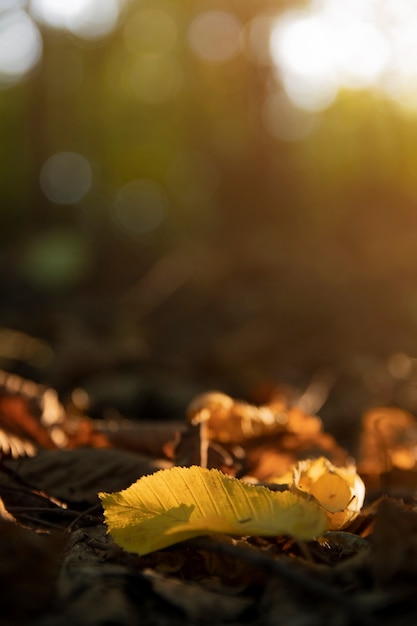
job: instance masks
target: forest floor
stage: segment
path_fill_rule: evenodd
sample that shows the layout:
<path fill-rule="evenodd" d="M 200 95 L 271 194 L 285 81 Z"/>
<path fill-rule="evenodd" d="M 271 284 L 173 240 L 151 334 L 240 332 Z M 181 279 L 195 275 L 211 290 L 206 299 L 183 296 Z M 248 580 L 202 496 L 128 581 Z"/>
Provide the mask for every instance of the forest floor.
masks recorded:
<path fill-rule="evenodd" d="M 223 394 L 227 407 L 216 426 L 208 430 L 190 419 L 197 402 L 205 417 L 219 417 L 209 395 L 195 398 L 194 388 L 184 386 L 159 382 L 160 396 L 148 389 L 146 419 L 123 414 L 113 398 L 128 398 L 130 378 L 114 371 L 84 382 L 89 394 L 80 386 L 60 398 L 53 388 L 4 371 L 0 383 L 0 443 L 3 453 L 0 468 L 0 569 L 1 625 L 70 626 L 198 625 L 203 624 L 260 626 L 281 624 L 290 626 L 415 624 L 417 620 L 417 514 L 415 494 L 417 487 L 416 444 L 417 421 L 409 412 L 397 407 L 371 407 L 371 398 L 363 405 L 364 415 L 335 427 L 337 420 L 326 419 L 333 431 L 317 416 L 326 407 L 325 414 L 347 414 L 346 396 L 331 397 L 332 378 L 322 371 L 304 389 L 289 385 L 259 386 L 246 404 Z M 201 465 L 274 489 L 273 478 L 283 474 L 300 459 L 326 457 L 337 467 L 351 463 L 353 453 L 366 486 L 366 500 L 358 516 L 348 525 L 309 542 L 298 542 L 287 536 L 270 537 L 213 535 L 196 538 L 142 556 L 122 550 L 107 532 L 97 493 L 120 491 L 142 476 L 171 467 Z M 391 365 L 391 383 L 397 388 L 411 386 L 397 375 L 406 364 L 399 356 Z M 272 410 L 277 420 L 273 426 L 264 419 L 265 410 Z M 9 340 L 31 341 L 27 336 L 9 331 Z M 358 383 L 355 399 L 365 395 Z M 177 409 L 185 397 L 189 408 Z"/>
<path fill-rule="evenodd" d="M 251 317 L 226 324 L 230 312 L 241 314 L 235 306 L 218 311 L 217 285 L 214 299 L 180 297 L 152 315 L 152 325 L 136 326 L 121 307 L 118 315 L 100 302 L 89 310 L 80 297 L 83 317 L 70 303 L 31 321 L 20 301 L 2 318 L 16 320 L 14 328 L 0 328 L 0 626 L 177 626 L 236 626 L 409 625 L 417 624 L 417 419 L 417 360 L 395 349 L 402 337 L 387 336 L 384 351 L 374 347 L 386 335 L 385 327 L 373 327 L 374 335 L 354 318 L 351 328 L 361 329 L 354 343 L 347 327 L 330 329 L 325 320 L 316 326 L 322 310 L 302 312 L 302 318 L 278 318 L 274 312 L 254 323 Z M 107 532 L 98 493 L 123 490 L 143 476 L 177 466 L 216 468 L 233 477 L 276 490 L 276 480 L 300 460 L 322 457 L 338 468 L 355 462 L 366 489 L 365 501 L 357 517 L 340 529 L 334 529 L 313 541 L 302 542 L 280 535 L 271 537 L 213 534 L 191 539 L 142 556 L 121 549 Z M 200 393 L 219 390 L 226 405 L 219 422 L 215 407 Z M 192 421 L 197 401 L 201 419 Z M 48 312 L 48 302 L 39 308 Z"/>

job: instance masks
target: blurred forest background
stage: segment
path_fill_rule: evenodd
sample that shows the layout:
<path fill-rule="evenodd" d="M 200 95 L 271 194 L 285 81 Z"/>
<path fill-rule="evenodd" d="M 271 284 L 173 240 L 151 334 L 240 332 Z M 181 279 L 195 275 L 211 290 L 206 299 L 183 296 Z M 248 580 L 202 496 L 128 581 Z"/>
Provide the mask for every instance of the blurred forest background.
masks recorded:
<path fill-rule="evenodd" d="M 330 397 L 338 398 L 335 418 L 348 422 L 369 399 L 417 409 L 417 7 L 415 0 L 352 0 L 301 2 L 274 0 L 0 0 L 0 276 L 0 365 L 67 391 L 81 384 L 101 406 L 111 406 L 125 413 L 164 416 L 181 409 L 196 391 L 213 387 L 261 402 L 270 387 L 280 383 L 306 386 L 313 380 L 334 381 Z"/>

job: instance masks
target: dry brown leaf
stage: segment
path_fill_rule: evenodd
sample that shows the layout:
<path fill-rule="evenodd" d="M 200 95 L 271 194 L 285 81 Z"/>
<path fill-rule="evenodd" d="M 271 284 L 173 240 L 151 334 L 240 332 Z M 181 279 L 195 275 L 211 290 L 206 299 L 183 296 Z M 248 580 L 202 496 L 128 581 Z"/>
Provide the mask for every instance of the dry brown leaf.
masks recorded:
<path fill-rule="evenodd" d="M 348 457 L 347 452 L 339 446 L 332 436 L 322 431 L 309 435 L 307 427 L 306 432 L 294 433 L 290 432 L 268 437 L 264 440 L 249 443 L 245 444 L 246 460 L 249 474 L 261 481 L 267 482 L 272 479 L 285 474 L 293 464 L 302 459 L 325 456 L 337 466 L 346 464 Z"/>
<path fill-rule="evenodd" d="M 412 414 L 402 409 L 391 407 L 377 407 L 366 412 L 363 417 L 358 460 L 358 467 L 361 474 L 371 476 L 389 472 L 394 468 L 402 470 L 415 470 L 417 466 L 417 420 Z"/>
<path fill-rule="evenodd" d="M 16 458 L 26 453 L 33 454 L 36 447 L 41 447 L 49 449 L 55 448 L 56 446 L 47 430 L 40 422 L 41 414 L 40 408 L 34 402 L 23 396 L 16 394 L 12 395 L 3 389 L 0 392 L 0 424 L 2 435 L 0 442 L 0 447 L 3 454 L 12 456 Z M 19 440 L 21 444 L 19 447 Z"/>
<path fill-rule="evenodd" d="M 267 481 L 271 478 L 283 474 L 298 460 L 311 457 L 325 456 L 337 465 L 344 465 L 348 455 L 336 442 L 333 437 L 322 430 L 322 422 L 319 417 L 307 414 L 299 406 L 289 407 L 284 400 L 276 398 L 268 404 L 257 406 L 235 400 L 224 393 L 214 391 L 201 394 L 192 400 L 187 411 L 187 417 L 190 424 L 204 424 L 209 441 L 219 442 L 230 451 L 232 446 L 237 444 L 243 448 L 244 455 L 238 463 L 233 463 L 240 473 L 244 472 L 261 481 Z"/>
<path fill-rule="evenodd" d="M 209 439 L 225 443 L 233 443 L 238 444 L 254 438 L 283 431 L 288 421 L 287 411 L 281 405 L 273 407 L 266 405 L 258 407 L 242 402 L 233 400 L 229 395 L 216 391 L 204 393 L 193 399 L 187 410 L 187 418 L 193 425 L 204 421 L 207 425 L 207 432 Z"/>
<path fill-rule="evenodd" d="M 151 473 L 159 469 L 169 467 L 169 462 L 159 462 L 144 456 L 121 450 L 110 449 L 79 448 L 72 450 L 40 451 L 37 457 L 3 461 L 6 467 L 13 470 L 26 484 L 64 501 L 79 504 L 84 503 L 93 504 L 98 502 L 97 493 L 104 489 L 117 490 L 125 488 L 140 476 Z"/>
<path fill-rule="evenodd" d="M 0 370 L 0 452 L 2 456 L 15 458 L 34 455 L 38 449 L 72 448 L 81 446 L 104 447 L 110 447 L 111 443 L 106 435 L 97 431 L 92 421 L 86 416 L 67 414 L 63 406 L 59 401 L 56 391 L 20 377 Z"/>
<path fill-rule="evenodd" d="M 372 538 L 373 547 L 371 566 L 374 578 L 379 582 L 391 585 L 408 578 L 414 585 L 417 572 L 417 513 L 411 510 L 407 510 L 402 504 L 393 500 L 384 499 L 379 506 L 374 531 Z"/>
<path fill-rule="evenodd" d="M 104 435 L 110 441 L 113 446 L 138 453 L 156 457 L 160 457 L 167 456 L 169 459 L 173 457 L 173 447 L 177 433 L 184 429 L 184 422 L 163 421 L 159 422 L 145 420 L 135 421 L 118 416 L 94 421 L 94 429 Z"/>

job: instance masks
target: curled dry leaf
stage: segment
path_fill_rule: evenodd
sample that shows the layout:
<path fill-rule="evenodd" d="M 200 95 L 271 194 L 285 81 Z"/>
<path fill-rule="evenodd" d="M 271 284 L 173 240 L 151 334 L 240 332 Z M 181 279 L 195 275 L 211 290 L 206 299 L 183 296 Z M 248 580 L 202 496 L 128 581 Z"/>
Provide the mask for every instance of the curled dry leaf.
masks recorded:
<path fill-rule="evenodd" d="M 92 421 L 85 415 L 71 415 L 60 402 L 56 391 L 0 369 L 0 456 L 5 457 L 18 458 L 28 456 L 33 456 L 41 449 L 53 450 L 89 446 L 97 448 L 111 447 L 111 442 L 105 434 L 97 432 Z"/>
<path fill-rule="evenodd" d="M 116 543 L 128 551 L 143 555 L 191 538 L 216 533 L 241 536 L 246 535 L 276 536 L 281 535 L 290 535 L 297 539 L 308 540 L 315 538 L 327 530 L 327 519 L 322 509 L 313 501 L 308 502 L 297 494 L 289 492 L 274 492 L 264 487 L 249 485 L 237 479 L 229 477 L 214 469 L 210 470 L 195 466 L 189 468 L 179 467 L 159 471 L 152 475 L 143 477 L 124 491 L 113 493 L 99 493 L 108 529 Z"/>
<path fill-rule="evenodd" d="M 388 472 L 395 468 L 402 470 L 415 470 L 417 455 L 417 420 L 410 412 L 394 407 L 375 407 L 366 412 L 362 419 L 362 428 L 360 441 L 359 466 L 361 473 L 370 476 Z"/>
<path fill-rule="evenodd" d="M 216 391 L 201 394 L 194 398 L 190 404 L 187 411 L 188 420 L 191 424 L 206 423 L 209 440 L 214 440 L 224 444 L 241 444 L 249 440 L 259 437 L 263 437 L 284 432 L 303 432 L 307 429 L 310 434 L 319 432 L 321 428 L 321 420 L 316 417 L 306 415 L 301 409 L 288 407 L 284 402 L 276 401 L 266 405 L 258 406 L 235 400 L 226 394 Z"/>
<path fill-rule="evenodd" d="M 293 467 L 291 489 L 294 493 L 303 494 L 307 497 L 312 496 L 325 510 L 329 523 L 329 530 L 337 530 L 346 526 L 357 517 L 363 505 L 365 494 L 365 485 L 357 473 L 355 465 L 351 465 L 343 467 L 335 467 L 327 458 L 321 457 L 317 459 L 309 459 L 301 461 Z"/>

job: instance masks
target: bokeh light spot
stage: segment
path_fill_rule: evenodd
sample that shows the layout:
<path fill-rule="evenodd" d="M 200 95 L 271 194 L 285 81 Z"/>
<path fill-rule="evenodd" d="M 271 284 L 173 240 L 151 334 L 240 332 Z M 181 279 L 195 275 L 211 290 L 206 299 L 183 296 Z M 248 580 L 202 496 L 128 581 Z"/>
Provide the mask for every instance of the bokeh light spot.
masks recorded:
<path fill-rule="evenodd" d="M 87 159 L 78 153 L 70 152 L 60 152 L 49 157 L 42 167 L 40 174 L 40 184 L 43 191 L 49 200 L 57 204 L 74 204 L 80 201 L 88 192 L 92 183 L 92 170 L 90 164 Z"/>
<path fill-rule="evenodd" d="M 137 179 L 125 184 L 117 193 L 112 209 L 112 214 L 115 225 L 121 230 L 129 234 L 146 234 L 156 229 L 162 222 L 165 216 L 168 206 L 168 200 L 167 195 L 162 186 L 153 181 L 141 179 Z"/>
<path fill-rule="evenodd" d="M 271 14 L 260 14 L 251 20 L 245 29 L 244 38 L 245 48 L 244 50 L 249 60 L 259 63 L 269 65 L 271 57 L 269 42 L 271 34 L 273 20 Z"/>
<path fill-rule="evenodd" d="M 162 103 L 174 97 L 181 87 L 183 76 L 181 67 L 177 60 L 171 56 L 163 56 L 153 53 L 148 53 L 140 56 L 129 70 L 127 70 L 124 79 L 124 85 L 128 90 L 133 92 L 136 97 L 144 102 L 152 104 Z"/>
<path fill-rule="evenodd" d="M 193 19 L 188 32 L 188 40 L 191 48 L 196 55 L 205 61 L 213 63 L 223 63 L 229 61 L 239 53 L 241 46 L 241 34 L 242 26 L 239 20 L 235 16 L 230 13 L 222 11 L 208 11 L 198 15 Z"/>
<path fill-rule="evenodd" d="M 345 28 L 338 35 L 339 55 L 338 66 L 340 74 L 341 82 L 345 86 L 353 88 L 369 86 L 375 83 L 376 78 L 380 76 L 386 67 L 390 57 L 390 48 L 389 43 L 383 33 L 380 32 L 375 25 L 358 23 Z"/>
<path fill-rule="evenodd" d="M 291 19 L 284 20 L 282 24 L 275 28 L 271 37 L 272 57 L 290 71 L 300 75 L 318 77 L 332 72 L 334 63 L 331 53 L 334 48 L 334 36 L 330 29 L 318 18 L 311 17 L 301 18 L 296 12 Z"/>
<path fill-rule="evenodd" d="M 283 77 L 283 84 L 287 95 L 293 104 L 303 110 L 313 112 L 323 111 L 327 108 L 336 100 L 339 87 L 336 77 L 332 74 L 319 76 L 307 76 L 288 72 Z"/>
<path fill-rule="evenodd" d="M 42 40 L 38 29 L 28 15 L 22 11 L 14 11 L 7 17 L 2 18 L 2 22 L 0 32 L 0 83 L 6 85 L 15 83 L 33 68 L 42 56 Z"/>
<path fill-rule="evenodd" d="M 32 14 L 41 22 L 50 26 L 60 28 L 64 28 L 68 27 L 72 20 L 77 19 L 80 14 L 81 14 L 86 3 L 85 0 L 72 0 L 68 1 L 62 0 L 32 0 L 30 6 Z"/>
<path fill-rule="evenodd" d="M 38 233 L 36 237 L 33 237 L 23 257 L 21 267 L 24 276 L 35 285 L 42 288 L 52 289 L 69 287 L 86 276 L 90 268 L 90 248 L 79 232 L 64 228 L 56 228 L 48 231 Z"/>
<path fill-rule="evenodd" d="M 417 0 L 351 0 L 347 3 L 336 0 L 312 0 L 305 10 L 290 10 L 283 13 L 275 22 L 269 39 L 272 59 L 277 68 L 278 80 L 283 83 L 289 97 L 296 105 L 309 110 L 321 110 L 329 106 L 335 99 L 340 88 L 357 89 L 374 89 L 395 100 L 403 107 L 417 109 Z"/>
<path fill-rule="evenodd" d="M 147 51 L 163 54 L 170 52 L 176 43 L 178 33 L 176 24 L 173 18 L 164 10 L 157 8 L 143 8 L 129 18 L 124 29 L 124 38 L 126 46 L 132 53 L 140 53 Z"/>
<path fill-rule="evenodd" d="M 119 15 L 119 4 L 117 0 L 32 0 L 31 5 L 31 10 L 36 19 L 52 27 L 65 29 L 82 38 L 94 40 L 109 34 L 113 30 L 117 23 Z"/>
<path fill-rule="evenodd" d="M 335 100 L 339 87 L 334 69 L 334 36 L 330 29 L 317 18 L 311 17 L 300 17 L 300 12 L 292 12 L 279 22 L 272 32 L 270 43 L 272 56 L 282 71 L 282 81 L 289 98 L 296 106 L 309 111 L 317 111 L 325 109 Z"/>
<path fill-rule="evenodd" d="M 401 352 L 399 353 L 394 353 L 388 358 L 387 365 L 389 372 L 394 378 L 399 379 L 407 379 L 411 375 L 413 367 L 413 360 L 406 354 Z"/>

